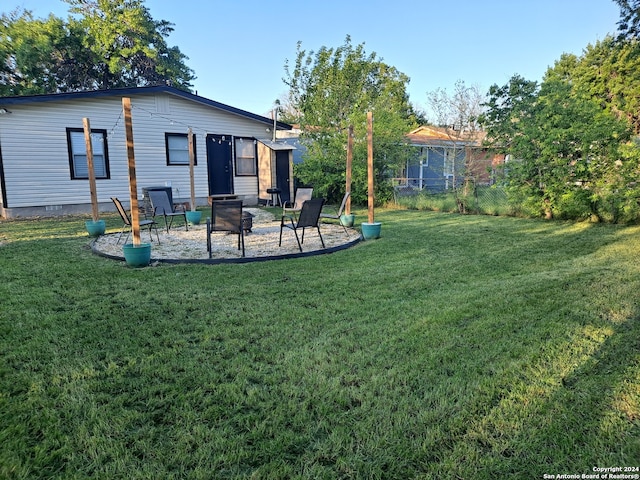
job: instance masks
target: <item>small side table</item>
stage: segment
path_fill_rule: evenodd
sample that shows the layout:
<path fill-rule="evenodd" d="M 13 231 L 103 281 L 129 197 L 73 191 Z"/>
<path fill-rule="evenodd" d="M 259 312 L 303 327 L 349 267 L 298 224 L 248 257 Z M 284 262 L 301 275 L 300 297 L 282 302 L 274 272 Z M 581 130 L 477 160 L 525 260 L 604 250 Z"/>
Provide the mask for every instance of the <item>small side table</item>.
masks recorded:
<path fill-rule="evenodd" d="M 269 188 L 266 190 L 267 194 L 271 195 L 271 206 L 276 206 L 276 199 L 277 201 L 277 206 L 282 206 L 281 196 L 280 195 L 283 191 L 279 188 Z"/>

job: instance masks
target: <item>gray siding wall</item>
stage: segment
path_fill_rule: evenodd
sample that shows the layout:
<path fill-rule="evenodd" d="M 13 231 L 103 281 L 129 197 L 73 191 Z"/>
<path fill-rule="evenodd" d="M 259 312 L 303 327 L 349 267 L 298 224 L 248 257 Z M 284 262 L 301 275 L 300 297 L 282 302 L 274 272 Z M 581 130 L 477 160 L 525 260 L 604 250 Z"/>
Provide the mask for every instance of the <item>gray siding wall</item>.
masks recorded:
<path fill-rule="evenodd" d="M 31 207 L 46 207 L 54 210 L 63 205 L 77 205 L 90 204 L 89 180 L 71 180 L 66 132 L 67 127 L 82 128 L 83 117 L 89 117 L 92 129 L 107 129 L 110 179 L 97 179 L 98 202 L 110 206 L 110 197 L 116 196 L 124 200 L 129 198 L 128 168 L 121 97 L 17 105 L 11 108 L 12 114 L 0 116 L 0 143 L 3 161 L 8 208 Z M 207 163 L 205 139 L 208 133 L 269 139 L 268 125 L 166 94 L 154 95 L 140 95 L 131 97 L 138 194 L 141 200 L 143 187 L 161 185 L 171 182 L 174 198 L 188 199 L 190 195 L 189 166 L 166 166 L 165 132 L 186 134 L 190 125 L 196 137 L 197 165 L 195 169 L 196 197 L 205 198 L 208 194 Z M 245 196 L 258 196 L 258 182 L 256 177 L 234 177 L 235 194 Z"/>

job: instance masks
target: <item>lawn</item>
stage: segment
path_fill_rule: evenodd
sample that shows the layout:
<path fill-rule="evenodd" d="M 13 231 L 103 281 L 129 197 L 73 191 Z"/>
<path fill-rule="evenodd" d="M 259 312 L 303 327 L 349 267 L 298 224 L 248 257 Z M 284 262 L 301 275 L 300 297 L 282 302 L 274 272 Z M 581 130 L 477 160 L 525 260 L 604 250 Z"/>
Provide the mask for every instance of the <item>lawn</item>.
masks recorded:
<path fill-rule="evenodd" d="M 166 265 L 137 269 L 91 254 L 82 218 L 0 222 L 0 478 L 17 479 L 378 479 L 536 479 L 559 474 L 594 474 L 593 468 L 640 466 L 640 228 L 399 210 L 380 210 L 375 219 L 383 222 L 382 237 L 333 254 L 292 260 L 226 265 Z M 115 231 L 121 223 L 113 216 L 106 216 L 108 231 Z"/>

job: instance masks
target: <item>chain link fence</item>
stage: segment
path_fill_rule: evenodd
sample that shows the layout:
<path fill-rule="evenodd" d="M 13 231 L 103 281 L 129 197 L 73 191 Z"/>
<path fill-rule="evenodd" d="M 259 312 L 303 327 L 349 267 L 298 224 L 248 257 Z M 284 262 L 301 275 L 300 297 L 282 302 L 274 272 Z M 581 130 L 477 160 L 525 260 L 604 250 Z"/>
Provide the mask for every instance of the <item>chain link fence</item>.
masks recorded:
<path fill-rule="evenodd" d="M 444 188 L 436 190 L 418 189 L 405 186 L 395 186 L 394 191 L 394 199 L 397 204 L 411 209 L 466 213 L 471 214 L 500 215 L 508 215 L 513 213 L 513 209 L 509 204 L 507 195 L 504 188 L 496 185 L 490 186 L 471 185 L 466 187 L 450 188 Z"/>

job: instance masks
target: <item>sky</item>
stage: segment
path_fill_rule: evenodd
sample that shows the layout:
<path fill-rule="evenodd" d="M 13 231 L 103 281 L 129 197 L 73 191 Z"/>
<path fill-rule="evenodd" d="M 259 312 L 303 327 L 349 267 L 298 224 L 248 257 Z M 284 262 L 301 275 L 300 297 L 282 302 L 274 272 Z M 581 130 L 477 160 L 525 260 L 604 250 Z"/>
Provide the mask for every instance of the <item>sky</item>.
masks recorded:
<path fill-rule="evenodd" d="M 385 62 L 411 78 L 406 90 L 414 106 L 428 112 L 427 94 L 440 88 L 452 93 L 456 81 L 461 80 L 468 86 L 476 85 L 485 93 L 492 84 L 504 85 L 515 74 L 534 81 L 541 81 L 544 74 L 565 53 L 580 55 L 587 46 L 615 33 L 620 11 L 614 0 L 458 0 L 450 3 L 440 0 L 398 0 L 394 2 L 379 0 L 304 0 L 282 3 L 252 0 L 146 0 L 145 4 L 155 20 L 166 20 L 174 24 L 174 30 L 167 40 L 168 46 L 177 46 L 188 58 L 185 63 L 195 71 L 194 90 L 198 95 L 260 115 L 268 115 L 277 99 L 286 95 L 284 62 L 295 63 L 297 42 L 306 51 L 316 51 L 322 47 L 333 48 L 344 45 L 346 36 L 350 34 L 352 46 L 364 43 L 366 54 L 374 53 Z M 61 0 L 0 0 L 0 12 L 7 13 L 19 7 L 32 11 L 36 17 L 43 18 L 51 13 L 66 19 L 69 5 Z"/>

